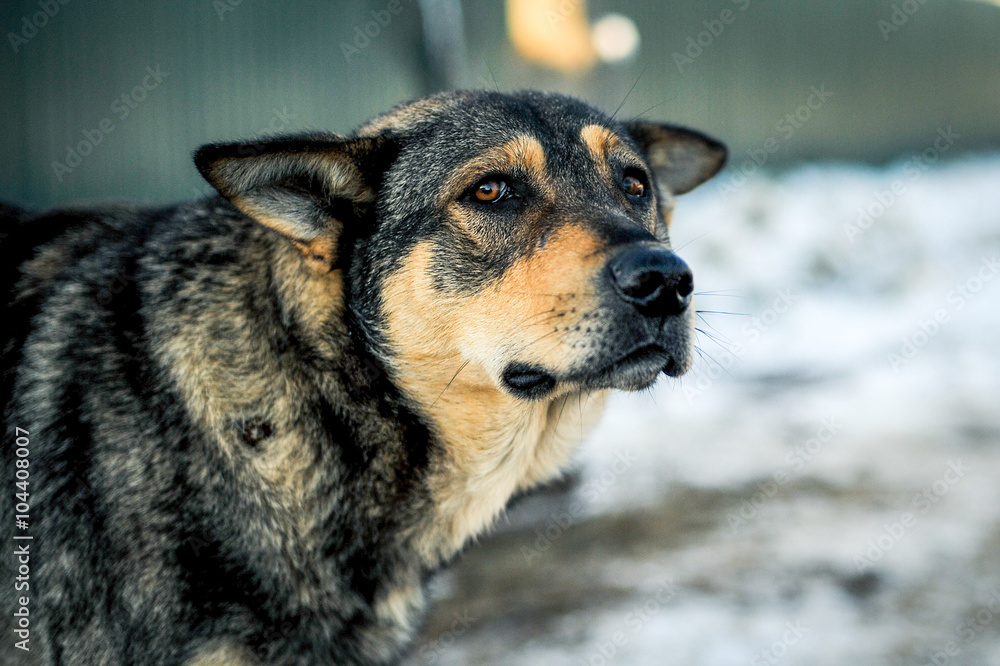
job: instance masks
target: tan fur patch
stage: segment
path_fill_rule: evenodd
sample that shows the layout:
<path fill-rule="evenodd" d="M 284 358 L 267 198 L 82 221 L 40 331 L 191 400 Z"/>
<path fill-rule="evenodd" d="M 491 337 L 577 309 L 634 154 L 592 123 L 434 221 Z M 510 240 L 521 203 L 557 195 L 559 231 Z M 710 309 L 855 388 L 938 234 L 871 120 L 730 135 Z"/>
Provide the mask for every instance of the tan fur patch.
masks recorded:
<path fill-rule="evenodd" d="M 603 126 L 595 124 L 583 126 L 580 133 L 581 142 L 585 145 L 596 165 L 599 172 L 610 182 L 614 180 L 609 159 L 616 154 L 621 158 L 637 164 L 646 164 L 644 160 L 625 145 L 614 132 Z M 656 196 L 657 209 L 663 220 L 665 225 L 669 226 L 674 203 L 673 197 L 670 193 L 660 188 L 655 192 Z M 655 227 L 655 219 L 649 221 L 650 227 Z"/>
<path fill-rule="evenodd" d="M 259 662 L 254 658 L 248 648 L 231 642 L 227 643 L 222 643 L 215 641 L 203 648 L 194 658 L 187 662 L 186 666 L 258 666 Z"/>
<path fill-rule="evenodd" d="M 297 409 L 310 389 L 275 358 L 267 340 L 260 338 L 246 321 L 243 302 L 225 297 L 226 286 L 221 286 L 219 299 L 210 307 L 200 309 L 160 350 L 163 365 L 169 369 L 195 422 L 220 445 L 220 451 L 232 459 L 235 467 L 252 470 L 303 536 L 312 534 L 314 525 L 305 522 L 312 514 L 302 509 L 314 491 L 317 451 L 303 430 Z M 302 333 L 312 345 L 335 358 L 340 350 L 329 348 L 330 335 L 321 329 L 331 321 L 338 321 L 343 307 L 343 290 L 341 270 L 321 274 L 307 268 L 294 248 L 275 238 L 271 260 L 260 260 L 271 264 L 284 301 L 303 325 Z M 249 451 L 233 425 L 247 414 L 265 418 L 273 428 L 273 435 Z"/>
<path fill-rule="evenodd" d="M 179 337 L 170 341 L 163 353 L 172 360 L 171 373 L 185 395 L 187 405 L 196 421 L 210 437 L 220 444 L 220 450 L 234 460 L 233 464 L 239 467 L 249 466 L 265 487 L 277 492 L 270 497 L 280 502 L 289 516 L 295 516 L 301 534 L 309 533 L 312 526 L 300 522 L 308 514 L 300 510 L 311 492 L 311 470 L 315 467 L 317 452 L 308 444 L 309 438 L 296 426 L 295 397 L 288 394 L 286 386 L 290 379 L 277 368 L 261 367 L 257 372 L 243 367 L 237 374 L 226 373 L 226 363 L 216 363 L 197 354 L 198 344 L 206 344 L 204 340 L 196 342 L 190 337 Z M 234 415 L 257 413 L 262 409 L 267 409 L 267 416 L 273 424 L 275 435 L 262 442 L 254 451 L 246 451 L 234 428 Z"/>
<path fill-rule="evenodd" d="M 375 118 L 357 131 L 358 136 L 368 137 L 375 136 L 384 131 L 405 132 L 424 122 L 428 122 L 457 104 L 465 96 L 455 93 L 446 93 L 425 98 L 395 109 Z"/>
<path fill-rule="evenodd" d="M 541 180 L 545 177 L 546 169 L 546 159 L 544 149 L 536 137 L 526 135 L 522 135 L 500 146 L 500 151 L 506 161 L 510 164 L 519 166 Z"/>
<path fill-rule="evenodd" d="M 442 206 L 453 200 L 479 178 L 491 172 L 504 172 L 514 169 L 521 169 L 538 186 L 543 189 L 543 194 L 551 192 L 546 166 L 546 157 L 543 147 L 536 137 L 528 135 L 520 135 L 502 144 L 487 150 L 455 169 L 452 176 L 442 189 Z"/>
<path fill-rule="evenodd" d="M 514 398 L 499 386 L 499 377 L 509 360 L 535 361 L 553 369 L 564 369 L 573 358 L 572 342 L 588 306 L 587 282 L 602 261 L 599 241 L 581 228 L 566 225 L 540 250 L 511 268 L 500 283 L 471 298 L 443 298 L 431 285 L 432 248 L 427 243 L 417 245 L 403 266 L 387 283 L 384 298 L 395 355 L 391 361 L 398 385 L 428 419 L 445 449 L 444 456 L 431 462 L 431 486 L 436 512 L 423 528 L 419 546 L 430 563 L 449 556 L 490 524 L 513 494 L 556 475 L 572 449 L 596 421 L 605 394 L 584 395 L 559 386 L 548 399 L 529 402 Z"/>
<path fill-rule="evenodd" d="M 322 272 L 329 271 L 336 256 L 339 233 L 335 235 L 323 236 L 307 242 L 293 241 L 294 245 L 302 254 L 307 264 L 316 270 Z"/>
<path fill-rule="evenodd" d="M 599 170 L 605 177 L 610 178 L 611 172 L 608 160 L 612 151 L 620 148 L 621 142 L 615 133 L 603 126 L 595 124 L 583 126 L 580 133 L 581 140 L 588 150 Z"/>
<path fill-rule="evenodd" d="M 325 346 L 329 337 L 323 331 L 329 321 L 340 321 L 344 303 L 343 274 L 341 269 L 324 272 L 306 272 L 302 270 L 301 259 L 296 252 L 277 247 L 274 254 L 273 268 L 276 281 L 286 302 L 300 313 L 299 321 L 314 344 Z M 326 245 L 321 251 L 335 254 L 335 249 L 330 249 L 330 245 Z M 337 239 L 330 239 L 329 243 L 335 247 Z"/>
<path fill-rule="evenodd" d="M 416 615 L 423 609 L 425 601 L 424 591 L 418 581 L 413 584 L 390 589 L 383 599 L 376 601 L 375 608 L 376 615 L 388 626 L 408 627 L 413 626 Z"/>
<path fill-rule="evenodd" d="M 80 229 L 70 230 L 61 238 L 39 248 L 34 257 L 24 262 L 21 268 L 24 278 L 20 280 L 14 296 L 15 299 L 31 298 L 42 290 L 54 278 L 74 261 L 76 257 L 75 248 L 89 244 L 93 238 L 102 232 L 98 226 L 89 226 Z M 107 292 L 98 292 L 98 298 L 107 298 L 111 293 L 110 289 L 119 286 L 111 283 Z"/>

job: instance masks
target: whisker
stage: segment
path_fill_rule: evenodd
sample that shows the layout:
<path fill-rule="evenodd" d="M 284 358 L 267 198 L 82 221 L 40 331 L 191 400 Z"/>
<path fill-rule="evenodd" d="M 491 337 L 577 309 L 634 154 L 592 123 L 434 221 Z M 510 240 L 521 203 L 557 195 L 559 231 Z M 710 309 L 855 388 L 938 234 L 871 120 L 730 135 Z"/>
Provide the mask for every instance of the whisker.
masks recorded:
<path fill-rule="evenodd" d="M 725 290 L 703 291 L 695 292 L 693 295 L 714 296 L 748 299 L 745 295 L 726 293 L 729 292 L 739 291 L 734 289 L 732 290 Z"/>
<path fill-rule="evenodd" d="M 549 318 L 554 318 L 558 317 L 560 313 L 556 311 L 556 307 L 551 309 L 542 311 L 525 317 L 522 323 L 528 323 L 530 322 L 539 323 L 548 319 Z"/>
<path fill-rule="evenodd" d="M 561 422 L 562 416 L 565 409 L 570 400 L 571 394 L 567 394 L 563 401 L 563 403 L 559 411 L 556 421 L 556 428 Z"/>
<path fill-rule="evenodd" d="M 701 348 L 695 345 L 695 350 L 703 360 L 707 357 L 710 360 L 727 374 L 731 377 L 733 377 L 732 373 L 731 373 L 715 359 Z"/>
<path fill-rule="evenodd" d="M 723 344 L 720 339 L 704 330 L 699 328 L 694 329 L 706 336 L 709 340 L 713 342 L 719 346 L 724 350 L 732 354 L 734 353 L 734 345 L 731 343 Z"/>
<path fill-rule="evenodd" d="M 645 391 L 656 408 L 659 409 L 659 406 L 656 401 L 654 392 L 652 386 L 645 388 Z"/>
<path fill-rule="evenodd" d="M 637 77 L 635 81 L 630 88 L 625 97 L 622 101 L 618 106 L 615 111 L 611 116 L 610 120 L 613 121 L 617 114 L 621 109 L 631 94 L 641 78 L 648 67 L 648 63 L 647 63 Z"/>
<path fill-rule="evenodd" d="M 457 377 L 460 372 L 467 366 L 470 360 L 466 360 L 458 369 L 451 379 L 436 399 L 432 403 L 431 407 L 433 407 L 440 398 L 441 398 Z"/>
<path fill-rule="evenodd" d="M 688 241 L 681 246 L 672 251 L 676 253 L 679 252 L 689 245 L 715 232 L 714 230 L 710 230 Z"/>
<path fill-rule="evenodd" d="M 644 111 L 631 119 L 634 121 L 638 120 L 646 114 L 662 105 L 674 100 L 677 97 L 675 96 L 668 99 L 662 101 L 648 108 Z"/>
<path fill-rule="evenodd" d="M 531 346 L 539 342 L 545 338 L 552 335 L 557 333 L 559 330 L 554 330 L 546 333 L 526 345 L 527 346 Z"/>
<path fill-rule="evenodd" d="M 699 310 L 695 311 L 699 314 L 718 314 L 722 315 L 745 316 L 750 316 L 750 313 L 729 312 L 725 311 L 705 310 Z"/>
<path fill-rule="evenodd" d="M 546 322 L 559 317 L 562 313 L 558 312 L 556 306 L 536 313 L 526 315 L 518 321 L 517 325 L 540 325 Z"/>
<path fill-rule="evenodd" d="M 725 339 L 723 336 L 715 334 L 698 327 L 696 327 L 695 330 L 700 333 L 712 340 L 722 340 L 728 343 L 732 342 Z"/>
<path fill-rule="evenodd" d="M 735 343 L 730 339 L 723 333 L 713 326 L 707 319 L 696 313 L 703 323 L 722 339 L 726 341 L 726 342 L 735 346 Z"/>
<path fill-rule="evenodd" d="M 492 69 L 487 61 L 484 58 L 484 63 L 487 67 L 495 86 L 497 92 L 499 93 L 500 89 Z"/>
<path fill-rule="evenodd" d="M 586 400 L 578 402 L 579 406 L 579 414 L 580 436 L 580 440 L 582 441 L 584 436 L 583 425 L 583 411 L 585 402 L 588 402 L 591 397 L 591 392 L 588 388 Z"/>

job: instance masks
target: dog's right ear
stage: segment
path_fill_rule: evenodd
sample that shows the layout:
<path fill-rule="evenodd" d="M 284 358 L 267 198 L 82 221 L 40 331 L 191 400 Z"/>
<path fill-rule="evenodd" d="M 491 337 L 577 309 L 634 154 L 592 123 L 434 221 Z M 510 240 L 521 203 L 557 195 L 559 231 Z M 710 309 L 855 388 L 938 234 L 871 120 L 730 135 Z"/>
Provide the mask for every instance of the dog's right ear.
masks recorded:
<path fill-rule="evenodd" d="M 724 166 L 727 158 L 727 149 L 723 144 L 699 132 L 675 125 L 638 120 L 626 123 L 626 128 L 645 153 L 658 180 L 675 195 L 686 193 L 712 177 Z"/>
<path fill-rule="evenodd" d="M 385 136 L 348 138 L 328 133 L 270 139 L 257 143 L 210 144 L 198 149 L 194 156 L 196 166 L 205 179 L 237 208 L 260 223 L 288 237 L 303 254 L 308 263 L 319 271 L 330 271 L 337 254 L 338 241 L 346 223 L 364 217 L 374 202 L 383 174 L 392 159 L 396 147 Z"/>

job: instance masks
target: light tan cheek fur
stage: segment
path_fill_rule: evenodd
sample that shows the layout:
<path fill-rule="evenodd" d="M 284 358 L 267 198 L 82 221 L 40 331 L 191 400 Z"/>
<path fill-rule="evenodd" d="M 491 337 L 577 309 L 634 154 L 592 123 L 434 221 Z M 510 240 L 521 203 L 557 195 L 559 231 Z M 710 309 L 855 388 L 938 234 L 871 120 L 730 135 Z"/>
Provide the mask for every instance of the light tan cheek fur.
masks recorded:
<path fill-rule="evenodd" d="M 253 658 L 249 650 L 243 646 L 232 643 L 221 643 L 216 641 L 203 648 L 194 658 L 187 662 L 186 666 L 260 666 L 259 662 Z"/>
<path fill-rule="evenodd" d="M 413 538 L 429 564 L 448 558 L 493 521 L 513 494 L 556 476 L 573 448 L 597 422 L 606 393 L 582 394 L 564 390 L 548 400 L 519 401 L 496 385 L 502 357 L 496 351 L 516 335 L 524 337 L 523 312 L 538 308 L 540 303 L 519 293 L 532 287 L 531 275 L 539 276 L 538 267 L 552 266 L 551 274 L 579 286 L 571 272 L 554 270 L 586 262 L 566 262 L 556 242 L 550 254 L 531 269 L 513 269 L 501 287 L 478 298 L 444 301 L 430 284 L 431 247 L 418 244 L 401 271 L 386 283 L 384 299 L 395 357 L 390 361 L 397 384 L 428 420 L 444 451 L 430 463 L 430 487 L 436 510 Z"/>

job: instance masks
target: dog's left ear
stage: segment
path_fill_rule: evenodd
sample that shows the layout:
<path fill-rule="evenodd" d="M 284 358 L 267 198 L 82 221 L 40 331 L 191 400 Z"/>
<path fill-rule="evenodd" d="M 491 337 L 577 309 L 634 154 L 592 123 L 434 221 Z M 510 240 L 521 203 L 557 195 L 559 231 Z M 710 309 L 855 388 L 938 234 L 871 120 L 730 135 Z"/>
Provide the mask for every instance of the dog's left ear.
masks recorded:
<path fill-rule="evenodd" d="M 196 166 L 209 183 L 246 215 L 286 236 L 302 253 L 309 264 L 318 270 L 329 271 L 337 256 L 338 242 L 347 225 L 361 223 L 374 202 L 382 177 L 395 151 L 390 139 L 383 137 L 347 138 L 331 134 L 315 134 L 271 139 L 255 143 L 210 144 L 200 147 L 194 157 Z"/>
<path fill-rule="evenodd" d="M 641 121 L 631 121 L 625 125 L 629 133 L 642 149 L 660 184 L 666 186 L 672 194 L 683 194 L 693 189 L 713 176 L 724 166 L 728 151 L 723 144 L 699 132 L 674 125 Z"/>

